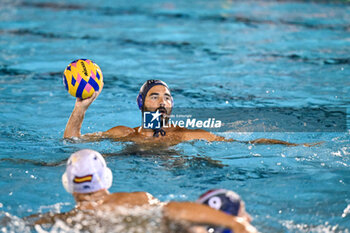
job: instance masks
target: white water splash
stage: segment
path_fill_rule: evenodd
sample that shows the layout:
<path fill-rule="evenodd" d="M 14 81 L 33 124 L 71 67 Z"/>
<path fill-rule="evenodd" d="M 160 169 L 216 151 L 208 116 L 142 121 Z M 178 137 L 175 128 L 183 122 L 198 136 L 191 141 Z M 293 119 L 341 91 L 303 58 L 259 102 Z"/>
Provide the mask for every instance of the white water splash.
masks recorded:
<path fill-rule="evenodd" d="M 30 233 L 30 227 L 26 224 L 24 220 L 16 216 L 14 216 L 7 212 L 1 211 L 0 214 L 0 222 L 1 226 L 0 231 L 2 233 L 19 233 L 17 232 L 26 233 Z"/>
<path fill-rule="evenodd" d="M 341 151 L 338 150 L 337 152 L 331 152 L 331 154 L 338 157 L 342 157 Z"/>
<path fill-rule="evenodd" d="M 40 233 L 80 233 L 84 232 L 105 233 L 123 232 L 124 233 L 135 233 L 176 232 L 168 228 L 164 228 L 162 210 L 162 205 L 157 205 L 159 206 L 145 208 L 141 207 L 136 207 L 132 208 L 122 207 L 114 208 L 110 210 L 88 212 L 84 213 L 80 212 L 69 217 L 61 219 L 56 219 L 52 224 L 36 225 L 31 227 L 22 219 L 5 212 L 0 212 L 1 222 L 0 233 L 19 233 L 17 232 L 29 233 L 34 231 Z"/>
<path fill-rule="evenodd" d="M 349 213 L 350 215 L 350 204 L 348 204 L 348 205 L 344 210 L 342 216 L 342 218 L 345 218 Z"/>
<path fill-rule="evenodd" d="M 290 231 L 294 232 L 307 233 L 332 233 L 334 232 L 349 233 L 349 229 L 341 230 L 337 229 L 340 227 L 338 225 L 334 225 L 334 226 L 331 225 L 327 222 L 322 225 L 310 225 L 302 223 L 294 223 L 294 221 L 290 220 L 289 220 L 280 221 L 280 223 Z"/>
<path fill-rule="evenodd" d="M 350 155 L 349 147 L 342 147 L 341 150 L 342 151 L 344 155 Z"/>
<path fill-rule="evenodd" d="M 68 206 L 72 204 L 68 202 L 64 202 L 66 203 L 58 203 L 51 205 L 46 205 L 40 206 L 39 211 L 39 213 L 49 212 L 56 213 L 60 213 L 61 211 L 62 206 Z"/>

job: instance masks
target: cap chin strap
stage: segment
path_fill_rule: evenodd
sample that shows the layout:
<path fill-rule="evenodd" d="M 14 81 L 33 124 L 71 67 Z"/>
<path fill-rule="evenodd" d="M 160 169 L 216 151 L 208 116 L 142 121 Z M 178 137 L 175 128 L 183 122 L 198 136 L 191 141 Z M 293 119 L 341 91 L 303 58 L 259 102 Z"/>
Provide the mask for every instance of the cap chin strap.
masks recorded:
<path fill-rule="evenodd" d="M 165 136 L 166 134 L 166 132 L 161 128 L 159 129 L 153 129 L 153 133 L 154 131 L 153 136 L 154 137 L 159 137 L 159 133 L 161 136 Z"/>
<path fill-rule="evenodd" d="M 109 167 L 105 167 L 104 173 L 103 184 L 101 188 L 102 189 L 109 189 L 112 185 L 113 181 L 113 177 L 112 172 Z M 67 173 L 65 172 L 62 176 L 62 182 L 63 186 L 67 192 L 72 194 L 74 192 L 72 183 L 71 186 L 68 179 Z"/>

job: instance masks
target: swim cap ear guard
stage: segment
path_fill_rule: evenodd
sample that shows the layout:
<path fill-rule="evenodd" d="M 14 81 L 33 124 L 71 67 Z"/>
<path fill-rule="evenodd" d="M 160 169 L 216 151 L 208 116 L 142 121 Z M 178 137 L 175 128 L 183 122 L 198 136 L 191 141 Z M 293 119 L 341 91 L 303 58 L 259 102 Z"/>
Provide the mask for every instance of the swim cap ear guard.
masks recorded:
<path fill-rule="evenodd" d="M 153 87 L 157 85 L 161 85 L 166 87 L 169 91 L 170 93 L 170 90 L 166 83 L 160 80 L 147 80 L 142 86 L 140 89 L 139 93 L 137 97 L 137 103 L 140 110 L 143 111 L 144 104 L 145 98 L 149 90 Z M 171 96 L 171 107 L 173 107 L 173 99 Z"/>
<path fill-rule="evenodd" d="M 68 184 L 69 182 L 68 183 L 67 173 L 65 172 L 62 176 L 62 184 L 65 190 L 69 193 L 73 193 L 73 187 Z"/>
<path fill-rule="evenodd" d="M 106 167 L 105 172 L 104 170 L 105 175 L 104 173 L 105 176 L 104 179 L 106 187 L 106 189 L 108 189 L 112 186 L 113 180 L 113 176 L 110 168 Z"/>
<path fill-rule="evenodd" d="M 143 101 L 142 94 L 141 91 L 137 97 L 137 103 L 140 110 L 142 110 L 143 106 Z"/>

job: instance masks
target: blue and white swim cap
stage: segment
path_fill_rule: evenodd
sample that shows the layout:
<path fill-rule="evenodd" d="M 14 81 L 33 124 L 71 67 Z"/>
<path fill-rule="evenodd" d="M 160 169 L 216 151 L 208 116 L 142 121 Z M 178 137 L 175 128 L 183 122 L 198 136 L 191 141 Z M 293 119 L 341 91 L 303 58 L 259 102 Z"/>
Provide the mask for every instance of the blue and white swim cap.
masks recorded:
<path fill-rule="evenodd" d="M 236 193 L 232 191 L 223 189 L 214 189 L 208 191 L 200 196 L 198 200 L 195 202 L 207 205 L 213 208 L 234 216 L 238 216 L 239 211 L 241 207 L 241 200 L 240 196 Z M 207 229 L 208 232 L 215 233 L 234 233 L 234 232 L 227 228 L 221 227 L 212 227 L 210 225 Z"/>
<path fill-rule="evenodd" d="M 205 204 L 215 209 L 220 210 L 228 214 L 235 216 L 237 216 L 239 212 L 241 205 L 241 200 L 240 196 L 236 193 L 232 191 L 223 189 L 214 189 L 208 191 L 200 196 L 198 200 L 196 202 L 198 203 Z"/>
<path fill-rule="evenodd" d="M 166 87 L 169 91 L 170 93 L 170 90 L 168 86 L 164 81 L 158 80 L 147 80 L 142 86 L 140 89 L 139 93 L 137 97 L 137 103 L 140 110 L 143 110 L 144 104 L 145 99 L 149 90 L 153 87 L 157 85 L 161 85 Z M 173 106 L 173 99 L 171 99 L 172 103 Z"/>
<path fill-rule="evenodd" d="M 68 160 L 66 170 L 62 177 L 62 181 L 63 185 L 67 192 L 72 193 L 74 192 L 79 193 L 88 193 L 95 192 L 102 189 L 108 189 L 111 187 L 113 178 L 111 170 L 107 167 L 104 159 L 100 153 L 96 151 L 88 149 L 84 149 L 79 151 L 72 154 Z"/>

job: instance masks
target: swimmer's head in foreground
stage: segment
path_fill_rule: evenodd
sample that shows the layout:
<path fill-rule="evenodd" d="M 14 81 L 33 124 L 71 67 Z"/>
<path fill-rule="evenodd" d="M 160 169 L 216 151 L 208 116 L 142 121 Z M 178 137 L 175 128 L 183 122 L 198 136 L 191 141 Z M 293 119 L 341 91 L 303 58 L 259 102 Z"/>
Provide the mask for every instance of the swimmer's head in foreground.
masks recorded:
<path fill-rule="evenodd" d="M 67 192 L 74 194 L 75 193 L 92 193 L 101 190 L 106 190 L 111 187 L 113 178 L 111 170 L 108 168 L 104 159 L 100 153 L 96 151 L 88 149 L 84 149 L 74 153 L 71 155 L 67 162 L 66 172 L 62 175 L 62 181 L 63 185 Z"/>
<path fill-rule="evenodd" d="M 29 216 L 25 219 L 32 221 L 34 225 L 56 224 L 62 222 L 68 227 L 74 229 L 78 228 L 85 232 L 135 232 L 135 229 L 147 229 L 139 232 L 171 232 L 175 225 L 179 224 L 180 228 L 191 229 L 192 225 L 196 226 L 199 225 L 222 226 L 238 233 L 256 233 L 255 228 L 242 218 L 238 218 L 227 214 L 202 204 L 190 202 L 176 202 L 162 203 L 150 194 L 145 192 L 127 192 L 109 193 L 108 190 L 112 183 L 112 173 L 101 154 L 93 150 L 85 149 L 72 154 L 67 162 L 66 170 L 62 177 L 63 185 L 69 193 L 72 193 L 76 202 L 75 208 L 68 212 L 54 214 L 50 213 Z"/>
<path fill-rule="evenodd" d="M 111 170 L 107 166 L 104 158 L 99 152 L 89 149 L 83 149 L 72 154 L 69 158 L 66 165 L 66 170 L 62 177 L 62 183 L 67 192 L 72 194 L 76 202 L 76 208 L 80 210 L 87 210 L 92 209 L 96 210 L 97 205 L 101 209 L 109 209 L 112 207 L 123 205 L 131 206 L 148 205 L 159 202 L 153 196 L 145 192 L 140 192 L 124 193 L 122 192 L 110 194 L 108 190 L 112 186 L 113 176 Z"/>
<path fill-rule="evenodd" d="M 146 111 L 153 112 L 159 111 L 162 115 L 161 116 L 161 125 L 163 122 L 163 118 L 166 124 L 167 123 L 172 110 L 173 104 L 173 98 L 171 95 L 170 89 L 166 83 L 160 80 L 147 80 L 142 86 L 137 97 L 137 102 L 138 106 L 142 113 Z"/>
<path fill-rule="evenodd" d="M 245 210 L 245 205 L 240 196 L 236 193 L 230 190 L 222 189 L 214 189 L 206 192 L 199 197 L 196 202 L 198 203 L 207 205 L 213 208 L 224 212 L 230 215 L 244 218 L 246 220 L 251 223 L 251 218 L 249 214 Z M 227 233 L 232 232 L 228 229 L 210 227 L 208 229 L 209 232 L 218 232 Z"/>

